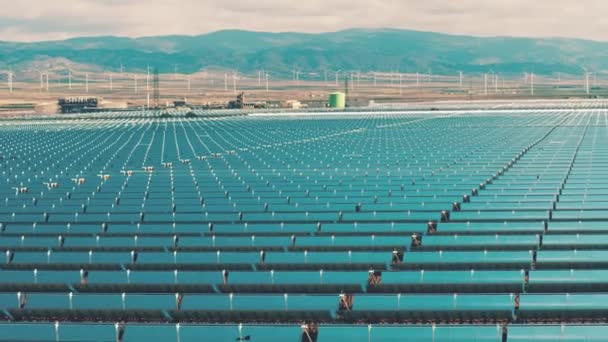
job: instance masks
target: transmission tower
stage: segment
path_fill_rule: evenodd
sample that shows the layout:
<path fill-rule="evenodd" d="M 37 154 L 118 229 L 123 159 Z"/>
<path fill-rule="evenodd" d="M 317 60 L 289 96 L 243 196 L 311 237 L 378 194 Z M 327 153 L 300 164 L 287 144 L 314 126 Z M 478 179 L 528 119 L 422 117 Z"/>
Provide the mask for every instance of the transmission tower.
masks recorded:
<path fill-rule="evenodd" d="M 153 89 L 153 96 L 154 106 L 158 108 L 160 101 L 160 90 L 159 83 L 160 85 L 159 77 L 159 73 L 158 68 L 154 68 Z"/>

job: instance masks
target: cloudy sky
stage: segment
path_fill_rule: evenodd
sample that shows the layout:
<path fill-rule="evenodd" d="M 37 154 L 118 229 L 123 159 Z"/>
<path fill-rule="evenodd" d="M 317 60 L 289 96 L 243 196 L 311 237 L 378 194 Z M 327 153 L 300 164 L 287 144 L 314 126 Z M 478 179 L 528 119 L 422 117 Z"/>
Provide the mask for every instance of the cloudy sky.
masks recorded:
<path fill-rule="evenodd" d="M 99 35 L 140 36 L 175 34 L 198 34 L 228 28 L 268 31 L 296 31 L 309 32 L 332 31 L 355 27 L 376 28 L 381 27 L 402 28 L 484 36 L 497 35 L 546 37 L 551 36 L 574 37 L 608 41 L 608 1 L 604 0 L 0 0 L 0 40 L 21 41 L 32 41 L 62 39 L 70 37 Z"/>

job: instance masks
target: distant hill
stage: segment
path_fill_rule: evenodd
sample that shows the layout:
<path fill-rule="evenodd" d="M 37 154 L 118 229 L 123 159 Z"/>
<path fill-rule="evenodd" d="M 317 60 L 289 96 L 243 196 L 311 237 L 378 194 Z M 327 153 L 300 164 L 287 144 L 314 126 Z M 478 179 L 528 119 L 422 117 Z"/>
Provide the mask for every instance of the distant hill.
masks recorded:
<path fill-rule="evenodd" d="M 485 38 L 393 29 L 352 29 L 343 31 L 317 34 L 291 33 L 274 33 L 227 30 L 196 36 L 164 36 L 139 38 L 105 37 L 75 38 L 62 41 L 31 43 L 0 42 L 0 67 L 26 68 L 46 61 L 63 60 L 102 69 L 119 70 L 121 62 L 127 70 L 144 70 L 147 65 L 158 67 L 161 72 L 173 72 L 175 64 L 180 72 L 194 72 L 202 69 L 221 68 L 237 69 L 241 72 L 254 72 L 261 69 L 286 76 L 291 75 L 291 70 L 296 67 L 304 72 L 319 72 L 323 70 L 374 71 L 431 72 L 435 74 L 452 74 L 461 71 L 468 73 L 482 73 L 491 71 L 514 74 L 526 71 L 541 74 L 549 74 L 559 72 L 578 75 L 583 73 L 583 66 L 598 73 L 608 70 L 608 43 L 574 39 L 554 38 L 548 39 L 497 37 Z"/>

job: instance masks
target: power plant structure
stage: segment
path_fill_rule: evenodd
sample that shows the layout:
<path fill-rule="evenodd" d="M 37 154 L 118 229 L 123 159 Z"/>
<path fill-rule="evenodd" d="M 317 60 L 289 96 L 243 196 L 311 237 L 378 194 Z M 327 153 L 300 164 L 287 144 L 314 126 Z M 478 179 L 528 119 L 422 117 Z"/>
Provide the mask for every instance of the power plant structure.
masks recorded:
<path fill-rule="evenodd" d="M 346 94 L 342 92 L 335 92 L 330 94 L 329 93 L 329 97 L 328 104 L 329 102 L 329 107 L 332 108 L 342 109 L 346 107 Z"/>
<path fill-rule="evenodd" d="M 57 101 L 60 108 L 60 113 L 78 113 L 97 110 L 99 102 L 97 98 L 88 98 L 71 97 L 67 98 L 61 98 Z"/>

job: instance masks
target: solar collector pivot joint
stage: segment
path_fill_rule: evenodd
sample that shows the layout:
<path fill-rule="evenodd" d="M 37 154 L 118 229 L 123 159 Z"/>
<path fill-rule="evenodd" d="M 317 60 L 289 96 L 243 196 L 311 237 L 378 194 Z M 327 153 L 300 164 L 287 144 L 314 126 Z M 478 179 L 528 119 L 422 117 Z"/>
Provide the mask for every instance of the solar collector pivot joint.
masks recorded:
<path fill-rule="evenodd" d="M 308 323 L 301 325 L 302 332 L 300 338 L 300 342 L 317 342 L 319 332 L 319 328 L 318 324 L 314 323 Z"/>
<path fill-rule="evenodd" d="M 429 221 L 427 224 L 427 233 L 432 235 L 433 234 L 437 231 L 437 223 L 434 221 Z"/>
<path fill-rule="evenodd" d="M 416 234 L 412 234 L 411 239 L 410 247 L 413 248 L 417 248 L 421 247 L 422 243 L 422 236 L 419 236 L 421 235 L 414 233 Z"/>
<path fill-rule="evenodd" d="M 442 211 L 441 212 L 441 222 L 449 222 L 450 220 L 450 212 L 446 210 Z"/>

